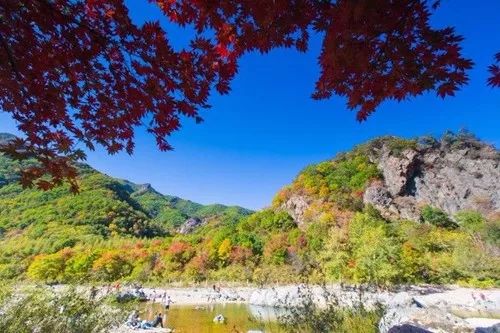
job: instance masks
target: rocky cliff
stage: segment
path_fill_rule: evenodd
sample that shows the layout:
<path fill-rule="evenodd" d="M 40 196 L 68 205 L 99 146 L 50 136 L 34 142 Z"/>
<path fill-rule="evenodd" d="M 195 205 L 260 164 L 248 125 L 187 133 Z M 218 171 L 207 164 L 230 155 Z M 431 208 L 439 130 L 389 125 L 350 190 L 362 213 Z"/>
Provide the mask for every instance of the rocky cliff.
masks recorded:
<path fill-rule="evenodd" d="M 471 137 L 445 138 L 439 141 L 430 140 L 417 142 L 413 147 L 408 147 L 399 152 L 392 152 L 388 144 L 383 144 L 371 154 L 370 160 L 377 165 L 383 176 L 383 180 L 374 182 L 365 190 L 363 198 L 364 203 L 372 204 L 386 217 L 419 220 L 421 207 L 428 205 L 441 209 L 451 216 L 462 210 L 476 210 L 485 215 L 500 214 L 500 154 L 498 150 Z"/>
<path fill-rule="evenodd" d="M 440 209 L 451 217 L 456 213 L 463 210 L 473 210 L 494 218 L 500 217 L 500 151 L 493 146 L 480 141 L 466 131 L 457 134 L 447 133 L 439 140 L 429 137 L 407 140 L 394 137 L 379 138 L 357 147 L 353 151 L 326 162 L 310 167 L 300 174 L 293 184 L 281 193 L 282 198 L 278 202 L 278 206 L 286 211 L 301 225 L 312 219 L 320 218 L 326 213 L 325 206 L 336 211 L 356 211 L 369 204 L 376 208 L 387 219 L 407 219 L 419 221 L 421 217 L 421 209 L 427 205 Z M 375 166 L 379 173 L 372 173 L 364 179 L 364 183 L 357 187 L 352 185 L 355 180 L 365 174 L 358 170 L 367 165 Z M 345 200 L 355 203 L 346 207 Z M 358 159 L 362 163 L 353 163 Z M 361 198 L 362 204 L 357 201 Z"/>

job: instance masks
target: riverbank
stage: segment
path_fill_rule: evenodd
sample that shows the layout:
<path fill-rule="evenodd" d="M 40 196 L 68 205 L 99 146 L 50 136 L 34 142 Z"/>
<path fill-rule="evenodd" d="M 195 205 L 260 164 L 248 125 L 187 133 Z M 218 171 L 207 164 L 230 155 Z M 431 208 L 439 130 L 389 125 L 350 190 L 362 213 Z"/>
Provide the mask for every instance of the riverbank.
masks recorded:
<path fill-rule="evenodd" d="M 417 302 L 422 305 L 426 304 L 428 306 L 442 304 L 461 306 L 470 306 L 488 310 L 495 313 L 500 319 L 500 289 L 483 289 L 448 286 L 411 286 L 392 291 L 344 287 L 337 285 L 330 285 L 325 287 L 296 285 L 283 285 L 285 286 L 261 287 L 223 287 L 218 289 L 201 287 L 140 288 L 149 300 L 161 302 L 163 295 L 167 294 L 175 305 L 199 305 L 215 303 L 225 303 L 238 302 L 270 307 L 299 304 L 304 297 L 312 296 L 320 304 L 330 299 L 335 298 L 342 304 L 347 306 L 360 299 L 368 306 L 378 303 L 391 307 L 403 305 L 409 302 Z M 126 292 L 128 289 L 122 287 L 121 292 Z"/>
<path fill-rule="evenodd" d="M 168 288 L 141 288 L 149 300 L 156 302 L 162 302 L 167 294 L 172 302 L 172 306 L 190 306 L 226 303 L 240 303 L 268 307 L 277 307 L 299 305 L 307 299 L 312 299 L 318 306 L 323 306 L 330 302 L 347 307 L 363 305 L 368 308 L 381 304 L 386 310 L 386 314 L 380 324 L 380 332 L 387 332 L 393 327 L 409 324 L 418 327 L 437 327 L 444 332 L 452 331 L 467 332 L 500 332 L 500 289 L 486 289 L 466 288 L 450 286 L 412 286 L 393 291 L 344 287 L 337 285 L 331 285 L 326 287 L 295 285 L 269 287 L 236 287 L 218 288 L 196 287 Z M 477 329 L 492 329 L 481 331 Z"/>

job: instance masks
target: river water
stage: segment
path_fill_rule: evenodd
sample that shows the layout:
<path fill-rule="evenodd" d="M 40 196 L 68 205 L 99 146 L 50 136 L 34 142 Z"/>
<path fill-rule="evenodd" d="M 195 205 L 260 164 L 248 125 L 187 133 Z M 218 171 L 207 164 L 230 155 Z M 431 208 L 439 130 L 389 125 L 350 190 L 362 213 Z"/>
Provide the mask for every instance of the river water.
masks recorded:
<path fill-rule="evenodd" d="M 162 313 L 164 318 L 164 326 L 175 329 L 175 333 L 245 333 L 252 330 L 270 333 L 275 333 L 283 332 L 276 323 L 276 310 L 272 308 L 242 304 L 227 303 L 223 304 L 195 305 L 173 305 L 167 311 L 162 304 L 154 303 L 148 303 L 141 306 L 140 317 L 144 319 L 153 319 L 158 313 Z M 227 320 L 222 324 L 213 322 L 213 318 L 220 314 Z"/>

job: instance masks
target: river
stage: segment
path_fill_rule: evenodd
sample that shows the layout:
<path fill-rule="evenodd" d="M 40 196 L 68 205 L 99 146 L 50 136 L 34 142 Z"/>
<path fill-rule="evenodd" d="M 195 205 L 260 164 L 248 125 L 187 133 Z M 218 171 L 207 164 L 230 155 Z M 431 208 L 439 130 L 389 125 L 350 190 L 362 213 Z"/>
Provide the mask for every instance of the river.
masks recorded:
<path fill-rule="evenodd" d="M 158 313 L 162 313 L 164 318 L 164 325 L 169 328 L 174 328 L 176 333 L 188 332 L 207 333 L 230 333 L 254 331 L 273 332 L 283 332 L 276 323 L 276 310 L 272 308 L 245 304 L 231 303 L 224 304 L 182 305 L 172 305 L 170 309 L 166 311 L 162 304 L 156 303 L 146 303 L 141 306 L 140 317 L 144 319 L 153 319 Z M 220 314 L 226 319 L 224 323 L 214 323 L 213 318 Z"/>

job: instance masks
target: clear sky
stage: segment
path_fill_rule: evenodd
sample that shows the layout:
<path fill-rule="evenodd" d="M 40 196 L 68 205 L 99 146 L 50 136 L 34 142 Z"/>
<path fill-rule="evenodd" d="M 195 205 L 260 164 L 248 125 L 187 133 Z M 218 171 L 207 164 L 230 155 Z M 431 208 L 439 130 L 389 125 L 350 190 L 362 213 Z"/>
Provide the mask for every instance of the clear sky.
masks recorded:
<path fill-rule="evenodd" d="M 318 72 L 317 58 L 320 47 L 320 38 L 313 38 L 309 51 L 304 55 L 291 50 L 276 50 L 266 55 L 248 54 L 241 59 L 239 73 L 233 82 L 231 94 L 224 96 L 213 95 L 210 101 L 212 108 L 202 112 L 205 122 L 197 125 L 189 120 L 170 140 L 176 150 L 163 153 L 157 150 L 153 139 L 140 128 L 136 136 L 137 142 L 135 155 L 120 154 L 108 157 L 102 150 L 88 153 L 88 163 L 102 172 L 118 178 L 125 178 L 138 183 L 150 183 L 162 193 L 175 195 L 203 203 L 237 204 L 249 208 L 258 209 L 269 205 L 275 193 L 283 186 L 291 182 L 297 173 L 305 166 L 331 157 L 371 138 L 382 135 L 397 135 L 408 137 L 428 134 L 439 135 L 448 129 L 456 131 L 465 127 L 488 142 L 500 147 L 500 90 L 486 87 L 487 66 L 492 63 L 493 55 L 500 50 L 500 0 L 445 0 L 432 18 L 436 27 L 452 25 L 466 38 L 463 44 L 465 55 L 473 59 L 476 67 L 470 72 L 471 82 L 454 97 L 442 100 L 433 94 L 420 97 L 400 103 L 390 102 L 384 104 L 365 123 L 357 123 L 354 114 L 346 109 L 344 100 L 338 97 L 319 102 L 310 98 Z M 138 23 L 162 17 L 157 10 L 145 0 L 127 0 L 133 19 Z M 188 36 L 187 32 L 163 23 L 176 45 L 182 45 Z M 18 133 L 14 122 L 4 113 L 0 112 L 0 132 Z"/>

